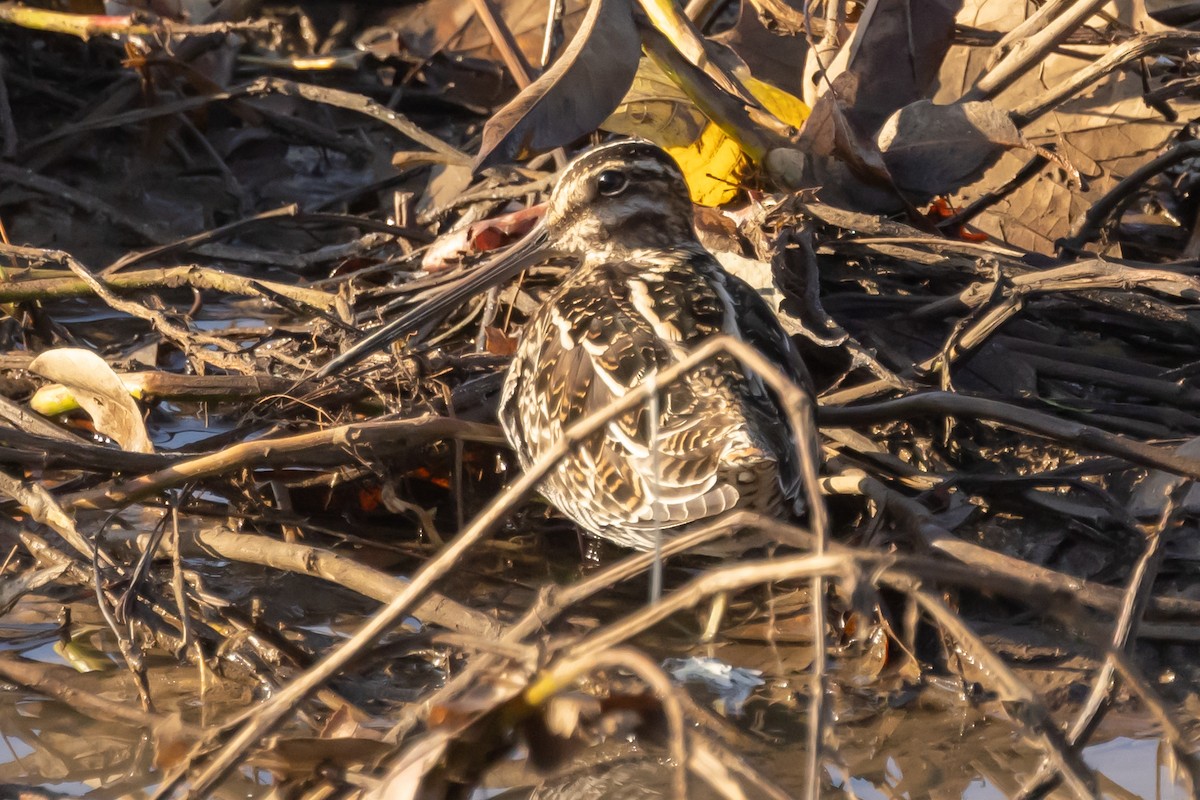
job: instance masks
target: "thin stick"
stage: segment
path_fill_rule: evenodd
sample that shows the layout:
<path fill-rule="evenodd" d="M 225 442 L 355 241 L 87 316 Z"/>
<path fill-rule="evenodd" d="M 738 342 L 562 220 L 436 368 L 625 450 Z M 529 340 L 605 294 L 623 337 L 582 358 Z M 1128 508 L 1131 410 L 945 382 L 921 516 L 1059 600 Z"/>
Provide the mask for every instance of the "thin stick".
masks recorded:
<path fill-rule="evenodd" d="M 1011 277 L 1000 276 L 1009 286 L 996 307 L 978 321 L 964 341 L 978 344 L 1021 310 L 1027 296 L 1052 292 L 1114 290 L 1155 292 L 1189 302 L 1200 293 L 1200 279 L 1165 269 L 1132 268 L 1097 260 L 1040 271 L 1031 271 Z M 940 299 L 911 312 L 912 317 L 936 318 L 979 306 L 995 297 L 999 282 L 994 280 L 972 284 L 957 295 Z M 856 401 L 880 394 L 893 388 L 889 380 L 877 379 L 867 383 L 831 392 L 822 397 L 824 404 L 830 406 Z M 911 372 L 927 372 L 939 364 L 940 354 L 911 367 Z"/>
<path fill-rule="evenodd" d="M 68 253 L 63 251 L 0 245 L 0 251 L 13 253 L 24 258 L 37 258 L 65 266 L 85 283 L 101 299 L 112 308 L 149 323 L 156 330 L 199 361 L 242 374 L 250 374 L 256 370 L 247 361 L 236 356 L 241 350 L 235 343 L 219 338 L 192 332 L 168 320 L 165 314 L 134 302 L 120 298 L 83 264 Z M 211 352 L 209 346 L 224 352 L 217 353 Z"/>
<path fill-rule="evenodd" d="M 1133 463 L 1165 470 L 1172 473 L 1200 479 L 1200 460 L 1164 447 L 1159 447 L 1101 430 L 1092 426 L 993 400 L 945 392 L 926 392 L 910 396 L 867 405 L 844 408 L 820 408 L 819 419 L 823 425 L 850 426 L 930 415 L 950 415 L 996 422 L 1018 430 L 1036 434 L 1057 442 L 1068 443 L 1086 449 L 1123 458 Z"/>
<path fill-rule="evenodd" d="M 929 572 L 929 577 L 945 582 L 982 588 L 1028 602 L 1036 597 L 1051 605 L 1062 604 L 1064 597 L 1080 606 L 1115 614 L 1119 612 L 1124 595 L 1116 588 L 1077 578 L 1018 558 L 993 551 L 959 538 L 934 522 L 929 511 L 917 501 L 889 488 L 860 472 L 848 469 L 838 477 L 847 482 L 856 480 L 863 495 L 888 508 L 908 531 L 927 547 L 954 560 L 957 564 L 938 562 L 940 574 Z M 1200 615 L 1200 603 L 1187 599 L 1161 596 L 1150 599 L 1151 607 L 1158 614 L 1172 616 L 1181 615 L 1191 619 L 1182 625 L 1191 625 Z M 910 573 L 923 574 L 920 566 L 901 558 L 900 562 Z M 831 463 L 831 468 L 838 469 L 838 458 Z M 1144 634 L 1150 637 L 1152 629 Z"/>
<path fill-rule="evenodd" d="M 1062 11 L 1063 7 L 1071 4 L 1074 0 L 1048 0 L 1030 16 L 1003 36 L 992 48 L 986 64 L 986 69 L 991 70 L 1009 53 L 1009 48 L 1016 43 L 1041 31 Z"/>
<path fill-rule="evenodd" d="M 471 160 L 467 155 L 416 125 L 405 116 L 380 104 L 361 94 L 271 77 L 263 77 L 248 85 L 245 92 L 251 96 L 271 93 L 300 98 L 346 109 L 364 114 L 399 132 L 444 158 L 449 164 L 468 164 Z"/>
<path fill-rule="evenodd" d="M 1015 719 L 1038 738 L 1044 750 L 1068 789 L 1077 797 L 1090 799 L 1097 798 L 1092 771 L 1077 752 L 1065 742 L 1053 717 L 1036 695 L 1008 666 L 996 653 L 977 637 L 962 619 L 933 594 L 906 581 L 898 581 L 891 584 L 906 591 L 951 637 L 960 646 L 967 650 L 973 659 L 1003 687 L 1009 703 L 1016 707 L 1012 713 Z"/>
<path fill-rule="evenodd" d="M 309 465 L 334 465 L 346 463 L 375 448 L 391 452 L 418 447 L 440 439 L 460 437 L 489 444 L 502 445 L 506 442 L 496 426 L 457 419 L 429 416 L 413 419 L 358 423 L 292 436 L 243 442 L 213 453 L 178 462 L 156 472 L 76 494 L 68 502 L 69 507 L 101 509 L 129 504 L 182 484 L 234 471 L 303 462 Z"/>
<path fill-rule="evenodd" d="M 1076 0 L 1071 7 L 1048 23 L 1035 35 L 1020 39 L 1006 55 L 990 70 L 977 81 L 974 87 L 963 97 L 962 101 L 981 100 L 991 98 L 1038 64 L 1049 53 L 1069 36 L 1072 32 L 1108 0 Z M 1049 9 L 1043 9 L 1043 13 L 1048 13 Z"/>
<path fill-rule="evenodd" d="M 106 276 L 135 262 L 164 255 L 193 247 L 199 244 L 226 236 L 252 224 L 284 216 L 294 216 L 298 210 L 298 205 L 293 203 L 250 216 L 204 232 L 185 237 L 174 242 L 166 242 L 154 247 L 128 253 L 100 271 L 99 274 Z M 201 136 L 205 143 L 208 140 Z"/>
<path fill-rule="evenodd" d="M 1187 274 L 1162 267 L 1131 267 L 1097 259 L 1072 263 L 1048 269 L 1004 276 L 1014 290 L 1029 294 L 1043 294 L 1059 292 L 1109 290 L 1155 293 L 1190 303 L 1200 296 L 1200 280 Z M 948 315 L 986 302 L 992 295 L 992 281 L 973 283 L 956 295 L 940 299 L 911 312 L 914 316 L 932 318 Z"/>
<path fill-rule="evenodd" d="M 169 545 L 173 557 L 192 551 L 232 561 L 267 566 L 274 569 L 312 576 L 381 602 L 387 602 L 407 587 L 407 581 L 323 548 L 277 540 L 258 535 L 243 534 L 218 527 L 211 527 L 200 530 L 176 532 L 177 545 Z M 422 621 L 462 633 L 492 639 L 500 633 L 500 623 L 488 614 L 474 610 L 436 592 L 429 592 L 413 609 L 413 615 Z M 178 512 L 172 507 L 173 517 Z"/>
<path fill-rule="evenodd" d="M 1077 71 L 1057 86 L 1021 105 L 1012 111 L 1011 115 L 1018 128 L 1023 127 L 1063 102 L 1081 92 L 1093 83 L 1129 62 L 1151 54 L 1175 51 L 1185 51 L 1200 46 L 1200 32 L 1173 31 L 1163 33 L 1143 34 L 1112 48 L 1096 61 Z"/>
<path fill-rule="evenodd" d="M 61 702 L 64 706 L 104 724 L 117 722 L 150 730 L 167 722 L 172 715 L 145 712 L 128 703 L 115 702 L 112 698 L 92 693 L 80 687 L 80 674 L 67 667 L 27 660 L 11 652 L 0 652 L 0 676 L 6 681 L 20 685 Z M 175 724 L 182 726 L 180 733 L 185 736 L 199 738 L 202 732 L 197 728 L 175 717 Z"/>
<path fill-rule="evenodd" d="M 330 310 L 336 306 L 336 295 L 318 290 L 261 279 L 244 277 L 210 267 L 190 265 L 175 267 L 134 271 L 103 277 L 105 285 L 115 292 L 124 292 L 185 287 L 216 290 L 233 294 L 270 299 L 278 296 L 311 309 Z M 7 281 L 0 285 L 0 302 L 16 302 L 89 296 L 95 295 L 94 285 L 81 278 L 66 276 L 62 277 Z M 44 261 L 48 251 L 38 251 L 35 256 Z M 29 253 L 8 251 L 24 259 Z"/>
<path fill-rule="evenodd" d="M 537 601 L 518 620 L 507 627 L 501 638 L 501 642 L 519 642 L 541 630 L 571 607 L 606 589 L 643 572 L 650 567 L 657 556 L 652 550 L 635 553 L 569 586 L 552 586 L 544 590 Z M 661 557 L 666 558 L 684 552 L 723 535 L 731 535 L 742 529 L 768 530 L 776 534 L 776 541 L 795 543 L 811 537 L 806 530 L 782 525 L 775 519 L 741 509 L 672 537 L 662 544 Z M 442 704 L 474 684 L 496 662 L 488 659 L 477 659 L 451 679 L 426 702 L 403 711 L 386 738 L 393 741 L 400 741 L 429 709 Z"/>
<path fill-rule="evenodd" d="M 519 88 L 523 89 L 533 82 L 533 71 L 516 41 L 511 31 L 500 14 L 499 10 L 492 0 L 471 0 L 477 16 L 485 26 L 502 59 Z"/>
<path fill-rule="evenodd" d="M 1035 733 L 1077 796 L 1088 798 L 1095 797 L 1089 786 L 1090 771 L 1070 749 L 1063 746 L 1052 717 L 1033 691 L 952 612 L 936 598 L 920 589 L 920 579 L 897 565 L 914 563 L 914 559 L 904 559 L 872 552 L 839 547 L 836 553 L 820 555 L 804 555 L 744 562 L 703 573 L 653 606 L 644 607 L 601 629 L 568 648 L 567 652 L 585 654 L 611 648 L 663 621 L 678 611 L 694 607 L 706 597 L 758 584 L 823 575 L 851 579 L 861 575 L 871 575 L 910 595 L 999 681 L 1008 699 L 1019 707 L 1014 717 Z"/>
<path fill-rule="evenodd" d="M 1058 257 L 1065 257 L 1081 252 L 1084 246 L 1099 236 L 1103 225 L 1125 200 L 1150 179 L 1175 165 L 1200 154 L 1200 140 L 1181 143 L 1139 167 L 1116 184 L 1103 196 L 1094 202 L 1077 222 L 1071 235 L 1057 244 Z"/>
<path fill-rule="evenodd" d="M 1154 530 L 1150 531 L 1145 548 L 1130 577 L 1121 608 L 1113 627 L 1108 649 L 1112 651 L 1128 651 L 1137 638 L 1137 629 L 1162 558 L 1161 542 L 1163 532 L 1175 518 L 1177 507 L 1172 501 L 1167 503 Z M 1112 657 L 1108 655 L 1092 680 L 1089 694 L 1067 731 L 1066 740 L 1070 746 L 1077 748 L 1083 745 L 1089 732 L 1097 721 L 1113 690 L 1116 665 Z M 1026 782 L 1017 796 L 1018 800 L 1042 796 L 1052 788 L 1055 775 L 1051 765 L 1046 761 L 1031 779 Z"/>

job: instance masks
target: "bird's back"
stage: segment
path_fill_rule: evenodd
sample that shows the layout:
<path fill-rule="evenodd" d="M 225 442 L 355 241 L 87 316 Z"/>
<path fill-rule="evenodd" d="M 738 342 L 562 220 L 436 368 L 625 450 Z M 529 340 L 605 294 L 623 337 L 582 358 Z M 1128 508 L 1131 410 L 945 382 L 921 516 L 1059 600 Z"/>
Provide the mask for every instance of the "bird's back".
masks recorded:
<path fill-rule="evenodd" d="M 547 451 L 571 424 L 618 399 L 649 376 L 677 363 L 706 338 L 725 333 L 747 340 L 802 381 L 808 381 L 800 361 L 771 311 L 749 286 L 724 272 L 699 245 L 676 250 L 649 250 L 590 258 L 549 297 L 527 324 L 503 389 L 500 419 L 525 468 Z M 736 507 L 772 512 L 796 500 L 800 487 L 791 436 L 774 396 L 731 357 L 720 356 L 659 392 L 657 427 L 647 404 L 618 418 L 569 455 L 544 481 L 541 490 L 548 500 L 592 534 L 638 550 L 653 547 L 653 532 L 704 520 Z"/>

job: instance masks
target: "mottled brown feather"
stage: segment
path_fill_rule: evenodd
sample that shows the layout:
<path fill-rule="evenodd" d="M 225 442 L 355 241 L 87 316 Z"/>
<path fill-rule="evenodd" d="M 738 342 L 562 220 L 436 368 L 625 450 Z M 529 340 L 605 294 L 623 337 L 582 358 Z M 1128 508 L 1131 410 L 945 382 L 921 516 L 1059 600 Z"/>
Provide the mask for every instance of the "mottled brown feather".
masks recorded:
<path fill-rule="evenodd" d="M 803 364 L 770 309 L 750 287 L 724 271 L 694 237 L 686 188 L 674 161 L 651 144 L 627 142 L 591 150 L 567 167 L 552 196 L 546 223 L 557 252 L 575 255 L 581 264 L 527 321 L 503 390 L 500 419 L 523 467 L 528 467 L 559 440 L 567 426 L 618 399 L 649 376 L 675 364 L 706 338 L 725 332 L 743 338 L 808 386 Z M 736 360 L 723 355 L 660 392 L 656 440 L 649 442 L 653 422 L 646 407 L 619 417 L 562 461 L 540 488 L 552 503 L 591 534 L 642 550 L 653 546 L 655 531 L 680 527 L 740 506 L 774 514 L 785 506 L 799 508 L 800 482 L 791 435 L 777 401 L 758 378 L 746 374 Z M 597 193 L 598 175 L 624 169 L 629 187 L 611 199 Z"/>

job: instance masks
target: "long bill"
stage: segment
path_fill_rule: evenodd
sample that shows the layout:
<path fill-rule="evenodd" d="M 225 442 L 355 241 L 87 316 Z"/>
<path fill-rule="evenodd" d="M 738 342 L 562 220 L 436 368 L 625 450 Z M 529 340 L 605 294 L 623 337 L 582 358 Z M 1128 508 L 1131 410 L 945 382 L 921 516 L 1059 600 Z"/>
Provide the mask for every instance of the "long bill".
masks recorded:
<path fill-rule="evenodd" d="M 452 310 L 474 295 L 516 277 L 521 271 L 537 263 L 551 253 L 548 234 L 544 224 L 539 222 L 526 236 L 502 253 L 478 265 L 456 281 L 448 284 L 435 296 L 414 307 L 332 359 L 310 377 L 314 380 L 322 379 L 358 362 L 364 358 L 416 329 L 423 324 Z"/>

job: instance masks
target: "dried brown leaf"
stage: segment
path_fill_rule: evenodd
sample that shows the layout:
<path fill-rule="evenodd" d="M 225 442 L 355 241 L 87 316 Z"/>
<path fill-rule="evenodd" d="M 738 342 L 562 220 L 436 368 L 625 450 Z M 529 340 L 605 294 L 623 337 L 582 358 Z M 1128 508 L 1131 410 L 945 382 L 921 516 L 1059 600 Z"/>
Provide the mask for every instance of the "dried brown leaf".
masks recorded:
<path fill-rule="evenodd" d="M 61 348 L 42 353 L 30 363 L 29 370 L 69 388 L 81 407 L 90 415 L 97 430 L 116 441 L 127 451 L 146 453 L 154 452 L 137 404 L 130 396 L 124 384 L 108 364 L 94 352 L 79 348 Z"/>
<path fill-rule="evenodd" d="M 737 20 L 731 28 L 709 38 L 727 46 L 741 58 L 754 76 L 798 96 L 803 93 L 802 74 L 808 50 L 808 43 L 803 35 L 785 35 L 767 28 L 763 23 L 759 13 L 750 2 L 742 2 L 740 6 Z"/>
<path fill-rule="evenodd" d="M 462 0 L 429 0 L 418 5 L 406 7 L 386 15 L 375 32 L 388 32 L 382 40 L 395 42 L 390 46 L 378 45 L 372 49 L 379 55 L 406 55 L 422 62 L 443 51 L 500 64 L 501 58 L 490 34 L 474 12 L 474 5 Z M 520 49 L 532 63 L 539 57 L 546 21 L 546 0 L 499 0 L 496 4 L 505 23 L 513 35 Z M 563 21 L 568 36 L 575 29 L 583 15 L 586 0 L 566 0 Z"/>
<path fill-rule="evenodd" d="M 156 725 L 153 731 L 154 759 L 155 766 L 163 770 L 168 770 L 179 765 L 191 750 L 193 743 L 179 713 L 175 712 L 164 717 L 160 723 Z"/>
<path fill-rule="evenodd" d="M 937 105 L 927 100 L 920 100 L 896 111 L 885 123 L 875 138 L 890 173 L 900 189 L 932 196 L 954 191 L 976 177 L 1006 150 L 1025 146 L 1026 142 L 1008 115 L 988 102 L 971 102 L 948 105 Z"/>
<path fill-rule="evenodd" d="M 823 202 L 855 209 L 889 211 L 903 206 L 882 155 L 873 140 L 863 134 L 848 117 L 839 98 L 853 92 L 853 85 L 860 79 L 854 73 L 844 73 L 835 80 L 834 90 L 821 97 L 800 134 L 796 149 L 780 148 L 772 150 L 765 161 L 768 173 L 775 182 L 790 189 L 819 188 L 818 195 Z"/>
<path fill-rule="evenodd" d="M 472 223 L 440 237 L 426 250 L 421 262 L 422 268 L 431 273 L 442 272 L 462 265 L 466 259 L 507 246 L 528 233 L 545 212 L 544 204 L 527 208 L 523 208 Z"/>
<path fill-rule="evenodd" d="M 535 152 L 542 152 L 568 143 L 596 129 L 626 95 L 636 73 L 640 54 L 640 40 L 634 24 L 630 0 L 596 0 L 591 5 L 580 29 L 562 55 L 553 66 L 494 115 L 484 128 L 481 150 L 473 166 L 481 169 Z"/>
<path fill-rule="evenodd" d="M 828 70 L 830 81 L 847 72 L 854 74 L 859 80 L 844 86 L 835 86 L 848 116 L 863 132 L 874 133 L 895 110 L 925 97 L 936 78 L 953 36 L 956 16 L 964 0 L 926 0 L 906 2 L 878 2 L 869 4 L 849 43 L 841 49 Z"/>
<path fill-rule="evenodd" d="M 1082 188 L 1057 165 L 1051 165 L 971 221 L 980 230 L 1019 247 L 1047 254 L 1054 253 L 1056 241 L 1070 234 L 1073 222 L 1087 212 L 1091 205 L 1125 176 L 1160 152 L 1180 130 L 1186 120 L 1200 116 L 1200 99 L 1181 98 L 1170 101 L 1180 120 L 1172 123 L 1143 101 L 1144 88 L 1141 77 L 1131 71 L 1117 71 L 1102 79 L 1081 96 L 1066 102 L 1022 129 L 1023 136 L 1034 145 L 1050 146 L 1083 176 Z M 1110 49 L 1106 46 L 1074 45 L 1045 57 L 1036 69 L 1021 77 L 996 97 L 997 107 L 1016 107 L 1066 80 Z M 944 62 L 936 102 L 952 102 L 975 82 L 984 66 L 987 50 L 955 46 Z M 958 19 L 960 25 L 1004 32 L 1024 19 L 1018 9 L 984 0 L 968 0 Z M 955 205 L 965 206 L 981 194 L 1007 183 L 1029 159 L 1019 152 L 1006 153 L 976 181 L 954 198 Z M 1151 76 L 1151 89 L 1168 76 Z M 1103 24 L 1104 20 L 1097 16 L 1091 22 Z M 1129 4 L 1119 2 L 1117 11 Z"/>

